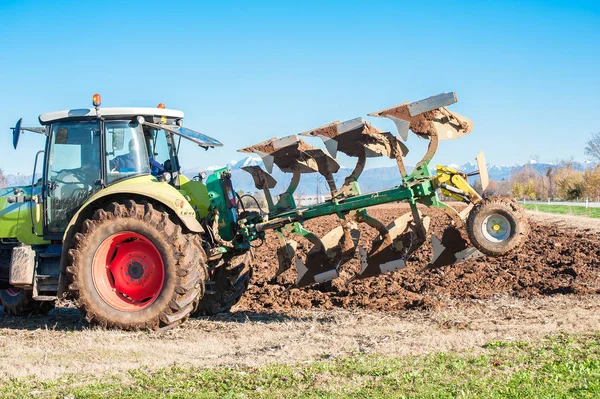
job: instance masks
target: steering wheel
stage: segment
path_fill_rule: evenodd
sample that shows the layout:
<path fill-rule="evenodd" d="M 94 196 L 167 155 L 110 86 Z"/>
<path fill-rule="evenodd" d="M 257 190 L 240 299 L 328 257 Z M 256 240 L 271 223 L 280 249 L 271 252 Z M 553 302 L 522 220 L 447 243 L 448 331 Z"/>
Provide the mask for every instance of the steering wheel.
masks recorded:
<path fill-rule="evenodd" d="M 51 172 L 56 173 L 55 177 L 52 180 L 58 183 L 65 184 L 78 184 L 87 185 L 86 180 L 86 176 L 81 173 L 76 173 L 81 171 L 77 170 L 79 169 L 71 170 L 67 169 L 63 169 L 57 172 L 53 171 Z M 65 181 L 69 176 L 73 176 L 75 181 Z"/>

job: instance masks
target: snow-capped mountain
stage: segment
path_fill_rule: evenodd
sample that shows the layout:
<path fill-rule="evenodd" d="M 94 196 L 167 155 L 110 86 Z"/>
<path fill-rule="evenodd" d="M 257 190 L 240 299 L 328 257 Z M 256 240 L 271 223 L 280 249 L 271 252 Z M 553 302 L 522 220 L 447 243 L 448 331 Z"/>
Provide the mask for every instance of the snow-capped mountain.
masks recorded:
<path fill-rule="evenodd" d="M 222 168 L 226 166 L 230 169 L 240 169 L 246 166 L 252 166 L 263 165 L 261 158 L 257 156 L 249 156 L 240 160 L 232 160 L 225 165 L 214 165 L 207 167 L 203 169 L 201 168 L 196 168 L 192 171 L 203 171 L 208 172 L 216 170 Z"/>
<path fill-rule="evenodd" d="M 262 159 L 258 156 L 249 156 L 245 158 L 236 162 L 237 161 L 231 161 L 229 164 L 231 165 L 230 169 L 239 169 L 243 167 L 250 166 L 262 166 L 263 164 Z"/>

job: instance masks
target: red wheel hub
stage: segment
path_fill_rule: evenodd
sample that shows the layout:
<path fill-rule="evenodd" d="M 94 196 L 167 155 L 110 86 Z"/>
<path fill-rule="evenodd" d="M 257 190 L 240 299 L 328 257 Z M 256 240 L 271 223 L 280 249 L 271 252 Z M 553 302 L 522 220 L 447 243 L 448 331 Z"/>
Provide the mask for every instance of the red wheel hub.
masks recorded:
<path fill-rule="evenodd" d="M 128 231 L 113 234 L 100 245 L 94 257 L 92 265 L 92 273 L 93 281 L 97 291 L 104 301 L 114 308 L 122 311 L 131 312 L 143 309 L 151 305 L 161 293 L 164 282 L 164 264 L 161 256 L 155 245 L 147 238 L 140 234 Z"/>

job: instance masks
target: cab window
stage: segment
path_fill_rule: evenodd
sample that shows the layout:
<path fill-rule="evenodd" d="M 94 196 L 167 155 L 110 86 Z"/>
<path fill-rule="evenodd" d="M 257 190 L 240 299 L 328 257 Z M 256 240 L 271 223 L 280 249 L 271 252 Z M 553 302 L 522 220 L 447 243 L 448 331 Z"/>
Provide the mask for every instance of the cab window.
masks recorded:
<path fill-rule="evenodd" d="M 150 170 L 149 159 L 141 126 L 137 123 L 121 121 L 115 122 L 105 122 L 106 140 L 106 154 L 107 182 L 108 184 L 125 178 L 143 174 L 149 174 Z"/>
<path fill-rule="evenodd" d="M 50 154 L 48 158 L 47 173 L 49 204 L 48 202 L 48 232 L 62 232 L 72 216 L 89 196 L 96 190 L 102 187 L 98 184 L 101 180 L 100 167 L 100 127 L 98 122 L 76 121 L 53 123 L 51 131 Z"/>
<path fill-rule="evenodd" d="M 166 172 L 170 172 L 174 177 L 174 173 L 179 172 L 179 166 L 177 162 L 177 154 L 173 135 L 161 129 L 149 128 L 145 131 L 152 172 L 152 175 L 159 176 Z"/>

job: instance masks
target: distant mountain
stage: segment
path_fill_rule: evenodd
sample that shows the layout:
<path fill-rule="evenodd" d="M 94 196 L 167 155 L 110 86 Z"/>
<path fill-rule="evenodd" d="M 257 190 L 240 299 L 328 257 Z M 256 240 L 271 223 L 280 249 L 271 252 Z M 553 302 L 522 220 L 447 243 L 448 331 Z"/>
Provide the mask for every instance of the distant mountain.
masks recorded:
<path fill-rule="evenodd" d="M 238 160 L 233 160 L 224 165 L 216 165 L 205 168 L 190 168 L 182 170 L 183 174 L 190 178 L 197 176 L 202 170 L 208 174 L 222 167 L 228 167 L 231 171 L 235 189 L 247 192 L 256 192 L 251 175 L 241 169 L 245 166 L 264 166 L 260 157 L 252 155 Z M 396 166 L 365 169 L 360 177 L 359 182 L 363 192 L 371 192 L 391 187 L 402 183 Z M 525 164 L 503 165 L 487 164 L 489 177 L 495 181 L 508 180 L 515 173 L 524 168 L 531 168 L 544 175 L 549 168 L 561 168 L 564 164 L 541 163 L 532 160 Z M 296 193 L 310 195 L 316 193 L 318 184 L 323 195 L 329 192 L 324 177 L 316 173 L 302 175 L 302 181 Z M 273 193 L 278 194 L 286 188 L 291 178 L 291 174 L 281 172 L 278 168 L 274 166 L 273 177 L 279 182 Z M 31 175 L 17 174 L 7 174 L 7 186 L 19 186 L 31 184 Z M 467 162 L 462 164 L 449 164 L 449 166 L 466 173 L 475 171 L 477 167 L 474 162 Z M 341 187 L 346 176 L 350 174 L 352 169 L 343 167 L 334 176 L 337 187 Z M 590 167 L 594 167 L 599 164 L 588 161 L 580 162 L 573 161 L 569 163 L 575 170 L 582 171 Z M 471 183 L 479 178 L 474 176 L 469 179 Z M 407 169 L 410 171 L 415 167 L 407 165 Z"/>
<path fill-rule="evenodd" d="M 213 166 L 203 169 L 199 168 L 183 170 L 184 174 L 189 177 L 196 175 L 202 170 L 209 174 L 220 167 L 228 166 L 231 171 L 235 189 L 247 192 L 256 192 L 251 175 L 241 169 L 242 166 L 257 165 L 264 168 L 262 160 L 256 156 L 249 156 L 240 160 L 234 160 L 225 165 Z M 364 170 L 359 179 L 359 183 L 363 192 L 371 192 L 391 187 L 402 183 L 396 166 L 384 167 L 372 168 Z M 508 180 L 516 172 L 527 167 L 532 168 L 544 175 L 550 167 L 557 168 L 565 165 L 557 165 L 549 163 L 540 163 L 532 160 L 524 164 L 505 165 L 487 164 L 490 179 L 495 181 Z M 327 193 L 328 189 L 323 177 L 317 173 L 303 174 L 301 183 L 296 193 L 309 195 L 316 193 L 318 183 L 323 194 Z M 274 192 L 278 193 L 286 188 L 291 178 L 291 174 L 281 172 L 275 166 L 272 175 L 278 182 Z M 453 164 L 447 165 L 466 173 L 477 170 L 476 163 L 471 161 L 461 164 Z M 338 188 L 342 185 L 345 177 L 349 175 L 352 169 L 342 167 L 334 177 Z M 585 162 L 571 162 L 572 167 L 576 170 L 582 171 L 597 164 L 587 161 Z M 477 175 L 468 179 L 472 182 L 478 179 Z M 412 170 L 415 166 L 407 166 L 408 171 Z"/>
<path fill-rule="evenodd" d="M 550 163 L 542 163 L 531 159 L 528 163 L 523 164 L 505 165 L 487 164 L 489 178 L 495 181 L 509 180 L 513 174 L 526 168 L 534 169 L 536 171 L 541 174 L 546 174 L 549 168 L 558 169 L 566 166 L 565 163 L 556 164 Z M 588 161 L 580 162 L 573 161 L 569 163 L 574 170 L 583 171 L 598 164 Z M 477 169 L 475 162 L 468 162 L 458 166 L 457 169 L 468 173 Z"/>
<path fill-rule="evenodd" d="M 6 186 L 8 187 L 21 186 L 31 185 L 32 175 L 25 175 L 18 173 L 20 174 L 8 174 L 5 176 L 7 181 L 6 182 Z M 37 174 L 35 175 L 39 178 L 42 176 Z"/>
<path fill-rule="evenodd" d="M 250 166 L 263 165 L 261 158 L 257 156 L 249 156 L 237 161 L 233 160 L 225 165 L 216 165 L 210 166 L 204 169 L 198 168 L 191 169 L 187 170 L 187 169 L 182 170 L 185 175 L 189 172 L 193 174 L 197 174 L 200 171 L 210 172 L 227 166 L 232 170 L 240 169 L 245 166 Z"/>

